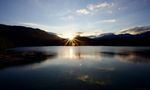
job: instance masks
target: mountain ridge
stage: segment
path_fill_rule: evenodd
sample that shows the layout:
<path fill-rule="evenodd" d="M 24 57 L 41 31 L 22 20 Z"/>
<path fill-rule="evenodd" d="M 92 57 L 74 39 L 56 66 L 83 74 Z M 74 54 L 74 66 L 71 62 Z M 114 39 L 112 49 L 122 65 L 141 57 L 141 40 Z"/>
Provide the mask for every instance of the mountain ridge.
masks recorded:
<path fill-rule="evenodd" d="M 66 44 L 67 41 L 72 42 L 68 40 L 60 37 L 56 35 L 57 34 L 51 32 L 47 32 L 43 30 L 36 28 L 27 27 L 23 26 L 13 26 L 0 24 L 0 49 L 10 48 L 17 47 L 37 46 L 70 46 L 73 44 Z M 74 45 L 79 46 L 98 46 L 102 45 L 107 46 L 150 46 L 150 42 L 149 44 L 150 38 L 150 31 L 149 31 L 138 34 L 133 34 L 125 33 L 123 34 L 107 33 L 102 34 L 97 37 L 93 37 L 91 38 L 87 36 L 81 36 L 79 35 L 74 38 Z"/>

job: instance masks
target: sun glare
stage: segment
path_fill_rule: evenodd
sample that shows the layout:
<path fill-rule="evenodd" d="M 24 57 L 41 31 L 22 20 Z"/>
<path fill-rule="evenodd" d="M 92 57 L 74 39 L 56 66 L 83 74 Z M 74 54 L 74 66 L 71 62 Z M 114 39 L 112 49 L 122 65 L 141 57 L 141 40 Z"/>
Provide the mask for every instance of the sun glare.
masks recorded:
<path fill-rule="evenodd" d="M 69 34 L 64 34 L 59 37 L 61 37 L 69 40 L 73 40 L 75 37 L 76 36 L 72 33 L 67 33 Z"/>
<path fill-rule="evenodd" d="M 77 37 L 77 35 L 73 33 L 69 33 L 67 34 L 63 34 L 59 35 L 60 37 L 66 39 L 65 42 L 65 46 L 74 46 L 78 45 L 79 40 L 75 38 Z"/>
<path fill-rule="evenodd" d="M 68 39 L 70 40 L 72 40 L 76 37 L 74 36 L 69 36 Z"/>

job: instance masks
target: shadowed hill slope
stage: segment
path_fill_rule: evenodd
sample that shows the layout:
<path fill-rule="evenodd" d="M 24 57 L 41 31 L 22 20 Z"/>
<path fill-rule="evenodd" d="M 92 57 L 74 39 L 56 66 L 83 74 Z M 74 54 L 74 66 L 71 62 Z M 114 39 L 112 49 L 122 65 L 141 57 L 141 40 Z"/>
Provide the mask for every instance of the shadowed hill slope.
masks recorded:
<path fill-rule="evenodd" d="M 50 45 L 48 46 L 55 45 L 62 45 L 62 39 L 60 38 L 56 35 L 52 33 L 51 34 L 39 29 L 37 29 L 21 26 L 14 26 L 4 25 L 0 24 L 0 42 L 1 42 L 0 44 L 1 48 L 13 47 L 24 46 L 39 46 Z"/>

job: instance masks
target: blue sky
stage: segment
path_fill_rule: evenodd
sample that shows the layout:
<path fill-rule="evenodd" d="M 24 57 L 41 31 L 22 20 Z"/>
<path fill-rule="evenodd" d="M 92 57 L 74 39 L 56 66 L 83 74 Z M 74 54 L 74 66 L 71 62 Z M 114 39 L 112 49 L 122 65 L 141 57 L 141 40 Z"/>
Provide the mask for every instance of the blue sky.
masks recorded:
<path fill-rule="evenodd" d="M 106 32 L 117 32 L 123 29 L 139 26 L 146 26 L 150 25 L 150 0 L 0 0 L 0 23 L 3 24 L 17 25 L 21 25 L 40 28 L 50 32 L 61 34 L 80 32 L 84 32 L 86 34 L 96 34 Z"/>

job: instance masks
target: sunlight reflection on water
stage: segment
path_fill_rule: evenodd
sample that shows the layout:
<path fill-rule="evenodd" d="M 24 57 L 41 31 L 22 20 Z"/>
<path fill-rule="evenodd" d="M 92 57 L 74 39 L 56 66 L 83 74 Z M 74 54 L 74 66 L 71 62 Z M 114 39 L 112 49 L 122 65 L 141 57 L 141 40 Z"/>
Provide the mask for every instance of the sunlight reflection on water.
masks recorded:
<path fill-rule="evenodd" d="M 74 59 L 78 60 L 91 59 L 95 60 L 100 59 L 101 56 L 100 56 L 98 52 L 94 52 L 87 50 L 75 47 L 71 47 L 67 48 L 61 48 L 63 49 L 59 51 L 57 56 L 58 58 L 67 59 Z"/>
<path fill-rule="evenodd" d="M 94 47 L 86 46 L 82 47 L 78 46 L 80 47 L 41 47 L 21 48 L 16 50 L 22 51 L 20 50 L 31 51 L 40 51 L 46 54 L 54 54 L 53 57 L 50 57 L 38 63 L 35 62 L 30 64 L 24 65 L 18 67 L 6 69 L 4 72 L 0 71 L 0 81 L 4 82 L 6 81 L 2 79 L 6 77 L 12 79 L 16 78 L 15 79 L 14 83 L 10 83 L 10 85 L 17 84 L 18 87 L 19 81 L 19 80 L 29 88 L 35 87 L 38 90 L 40 86 L 44 87 L 48 87 L 48 89 L 65 88 L 65 89 L 70 88 L 74 88 L 81 89 L 81 84 L 83 87 L 82 89 L 88 89 L 92 88 L 92 90 L 98 90 L 104 87 L 119 88 L 128 88 L 125 90 L 132 90 L 132 88 L 149 88 L 148 84 L 150 80 L 149 76 L 150 74 L 150 56 L 149 51 L 150 53 L 150 48 L 128 47 Z M 14 76 L 10 77 L 11 73 L 13 75 L 14 73 Z M 4 84 L 5 83 L 0 83 L 4 86 L 7 86 L 2 84 Z M 19 79 L 18 81 L 18 77 L 20 77 Z M 33 84 L 33 82 L 35 83 L 37 84 Z M 26 77 L 26 79 L 23 78 Z M 40 89 L 41 90 L 44 88 Z"/>

